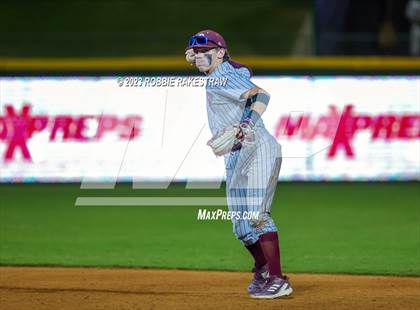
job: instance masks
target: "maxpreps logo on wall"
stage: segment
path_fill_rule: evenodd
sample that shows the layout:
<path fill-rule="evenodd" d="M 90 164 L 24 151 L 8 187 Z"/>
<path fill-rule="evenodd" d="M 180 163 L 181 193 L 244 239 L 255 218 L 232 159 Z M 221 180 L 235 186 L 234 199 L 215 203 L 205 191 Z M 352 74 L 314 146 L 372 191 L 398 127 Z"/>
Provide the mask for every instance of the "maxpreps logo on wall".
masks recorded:
<path fill-rule="evenodd" d="M 284 137 L 291 139 L 306 141 L 310 141 L 319 138 L 329 139 L 331 143 L 326 152 L 328 158 L 334 158 L 340 151 L 348 158 L 356 157 L 353 141 L 358 133 L 368 133 L 372 142 L 381 140 L 386 142 L 397 141 L 405 141 L 407 142 L 420 139 L 420 113 L 413 113 L 383 112 L 375 115 L 366 113 L 358 113 L 353 104 L 347 104 L 340 112 L 337 106 L 331 105 L 325 114 L 315 117 L 308 113 L 297 116 L 288 115 L 280 117 L 275 128 L 274 136 L 280 139 Z"/>
<path fill-rule="evenodd" d="M 420 81 L 418 77 L 316 77 L 314 78 L 280 78 L 276 80 L 268 79 L 265 84 L 266 89 L 275 89 L 270 101 L 278 106 L 274 109 L 290 111 L 273 117 L 268 113 L 265 119 L 272 132 L 281 143 L 285 161 L 281 172 L 288 175 L 291 179 L 318 180 L 401 180 L 420 179 Z M 300 170 L 296 164 L 298 161 L 301 165 Z M 270 105 L 268 111 L 274 107 Z"/>
<path fill-rule="evenodd" d="M 23 103 L 21 110 L 16 110 L 14 106 L 10 104 L 4 104 L 4 115 L 0 117 L 0 140 L 6 144 L 6 149 L 3 155 L 4 163 L 12 162 L 20 151 L 23 159 L 27 161 L 32 161 L 32 157 L 28 145 L 29 140 L 36 134 L 46 131 L 48 132 L 50 142 L 60 141 L 64 143 L 70 141 L 83 143 L 101 140 L 107 134 L 111 132 L 117 132 L 120 139 L 127 140 L 135 139 L 140 133 L 142 116 L 138 115 L 132 115 L 124 117 L 120 117 L 113 115 L 33 115 L 31 109 L 31 103 Z"/>

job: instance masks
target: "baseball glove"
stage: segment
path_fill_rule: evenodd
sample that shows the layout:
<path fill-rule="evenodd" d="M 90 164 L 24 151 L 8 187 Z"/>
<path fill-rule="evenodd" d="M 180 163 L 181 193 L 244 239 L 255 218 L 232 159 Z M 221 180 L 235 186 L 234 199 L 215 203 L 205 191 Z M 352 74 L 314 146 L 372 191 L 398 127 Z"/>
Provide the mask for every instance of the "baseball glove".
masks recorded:
<path fill-rule="evenodd" d="M 238 125 L 232 125 L 225 128 L 220 131 L 211 138 L 206 144 L 212 148 L 213 152 L 216 156 L 222 156 L 231 152 L 234 152 L 242 148 L 243 143 L 250 143 L 249 138 L 253 136 L 248 128 L 243 128 L 242 123 Z"/>
<path fill-rule="evenodd" d="M 238 125 L 232 125 L 227 127 L 223 129 L 211 138 L 207 143 L 212 149 L 214 154 L 217 156 L 222 156 L 228 153 L 238 150 L 242 147 L 242 139 L 237 137 L 240 130 Z"/>

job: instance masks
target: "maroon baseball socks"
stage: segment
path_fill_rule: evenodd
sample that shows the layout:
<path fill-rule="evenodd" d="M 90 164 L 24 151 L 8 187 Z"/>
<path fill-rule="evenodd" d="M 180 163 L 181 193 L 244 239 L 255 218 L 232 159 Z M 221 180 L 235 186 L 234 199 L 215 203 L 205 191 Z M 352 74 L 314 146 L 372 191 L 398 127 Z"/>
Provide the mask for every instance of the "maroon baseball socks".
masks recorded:
<path fill-rule="evenodd" d="M 260 236 L 258 244 L 259 243 L 267 263 L 270 276 L 275 276 L 282 277 L 280 258 L 279 241 L 277 232 L 269 232 Z"/>
<path fill-rule="evenodd" d="M 255 267 L 258 269 L 265 265 L 266 264 L 266 260 L 259 241 L 257 241 L 257 242 L 251 245 L 246 246 L 247 250 L 250 252 L 254 259 L 255 263 Z"/>

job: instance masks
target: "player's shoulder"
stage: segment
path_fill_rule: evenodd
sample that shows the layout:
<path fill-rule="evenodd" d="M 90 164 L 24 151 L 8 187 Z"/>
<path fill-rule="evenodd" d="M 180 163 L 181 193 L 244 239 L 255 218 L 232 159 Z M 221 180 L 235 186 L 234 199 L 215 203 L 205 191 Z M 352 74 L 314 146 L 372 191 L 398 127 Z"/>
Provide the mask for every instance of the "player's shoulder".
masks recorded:
<path fill-rule="evenodd" d="M 219 65 L 217 69 L 216 70 L 216 74 L 221 76 L 238 75 L 242 77 L 243 78 L 250 79 L 252 76 L 252 70 L 247 66 L 238 62 L 229 60 L 231 61 L 226 61 Z"/>
<path fill-rule="evenodd" d="M 247 66 L 241 63 L 235 61 L 229 60 L 228 62 L 229 64 L 236 72 L 237 73 L 244 76 L 248 78 L 251 78 L 253 74 L 252 69 Z"/>

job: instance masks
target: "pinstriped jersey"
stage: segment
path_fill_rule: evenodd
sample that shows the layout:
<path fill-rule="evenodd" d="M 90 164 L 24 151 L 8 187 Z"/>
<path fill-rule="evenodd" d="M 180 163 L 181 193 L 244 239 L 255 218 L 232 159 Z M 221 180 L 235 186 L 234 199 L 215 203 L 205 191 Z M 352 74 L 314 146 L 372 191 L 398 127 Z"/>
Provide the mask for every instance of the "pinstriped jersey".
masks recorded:
<path fill-rule="evenodd" d="M 236 68 L 226 61 L 217 66 L 216 69 L 207 77 L 214 79 L 225 79 L 226 83 L 208 84 L 206 86 L 207 100 L 207 109 L 209 126 L 213 135 L 222 129 L 230 125 L 240 123 L 246 107 L 246 100 L 239 97 L 248 90 L 257 86 L 252 82 L 250 80 L 251 74 L 249 70 L 245 67 Z M 261 118 L 255 125 L 255 130 L 262 131 L 260 132 L 266 131 Z"/>

